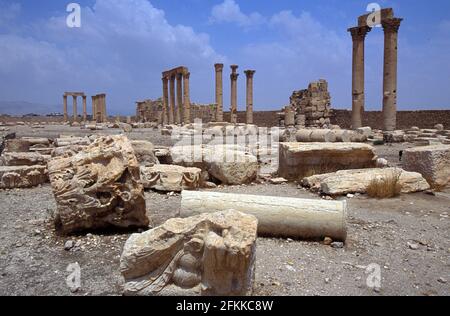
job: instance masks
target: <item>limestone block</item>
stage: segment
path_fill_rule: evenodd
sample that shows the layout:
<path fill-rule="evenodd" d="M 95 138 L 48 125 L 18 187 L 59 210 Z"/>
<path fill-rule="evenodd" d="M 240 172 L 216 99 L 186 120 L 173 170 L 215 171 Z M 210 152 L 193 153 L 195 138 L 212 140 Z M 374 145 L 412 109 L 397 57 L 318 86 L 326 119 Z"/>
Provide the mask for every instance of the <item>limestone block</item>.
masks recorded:
<path fill-rule="evenodd" d="M 134 140 L 136 141 L 131 141 L 132 146 L 135 152 L 136 157 L 140 165 L 143 166 L 150 167 L 155 165 L 160 163 L 155 155 L 155 148 L 153 144 L 151 142 L 147 141 L 139 140 Z"/>
<path fill-rule="evenodd" d="M 432 146 L 427 146 L 411 148 L 404 151 L 403 160 L 403 168 L 409 171 L 418 172 L 423 175 L 425 179 L 429 182 L 432 187 L 442 187 L 447 185 L 450 181 L 450 145 L 430 145 Z"/>
<path fill-rule="evenodd" d="M 0 166 L 0 189 L 27 188 L 33 187 L 44 183 L 48 181 L 48 175 L 47 171 L 46 166 L 37 165 L 35 166 Z"/>
<path fill-rule="evenodd" d="M 278 175 L 292 181 L 299 180 L 312 175 L 333 172 L 340 170 L 371 168 L 375 168 L 377 159 L 373 147 L 367 144 L 353 143 L 280 143 L 280 153 Z"/>
<path fill-rule="evenodd" d="M 302 184 L 309 187 L 313 190 L 320 191 L 325 194 L 330 195 L 345 195 L 351 193 L 366 193 L 371 181 L 375 179 L 386 179 L 390 177 L 398 177 L 402 193 L 410 193 L 428 190 L 430 186 L 420 173 L 405 171 L 399 168 L 376 168 L 372 169 L 343 170 L 332 173 L 308 177 L 302 180 Z"/>
<path fill-rule="evenodd" d="M 191 168 L 174 165 L 162 165 L 158 164 L 151 167 L 141 167 L 141 180 L 145 189 L 154 189 L 160 191 L 169 191 L 180 192 L 185 189 L 195 190 L 201 187 L 202 178 L 201 176 L 202 170 L 198 168 Z"/>
<path fill-rule="evenodd" d="M 60 157 L 52 158 L 48 164 L 49 175 L 57 206 L 55 221 L 59 229 L 64 233 L 71 233 L 88 230 L 103 229 L 109 227 L 127 228 L 132 227 L 148 227 L 149 223 L 146 212 L 143 186 L 140 181 L 140 173 L 139 166 L 131 144 L 125 136 L 107 136 L 97 138 L 94 142 L 72 157 Z"/>
<path fill-rule="evenodd" d="M 55 141 L 55 146 L 57 147 L 61 147 L 75 145 L 81 145 L 86 146 L 90 144 L 91 142 L 89 138 L 85 137 L 60 137 L 62 138 L 57 138 Z"/>
<path fill-rule="evenodd" d="M 4 152 L 0 158 L 0 165 L 9 166 L 26 166 L 43 165 L 45 166 L 50 158 L 50 156 L 34 152 Z"/>
<path fill-rule="evenodd" d="M 140 234 L 133 234 L 126 243 L 120 261 L 120 270 L 125 280 L 123 291 L 125 295 L 153 296 L 176 295 L 239 296 L 252 294 L 254 279 L 257 224 L 257 219 L 253 216 L 234 211 L 227 211 L 211 214 L 203 214 L 198 216 L 181 219 L 177 218 L 169 220 L 161 226 Z"/>
<path fill-rule="evenodd" d="M 388 143 L 401 143 L 405 141 L 404 136 L 405 135 L 404 131 L 403 131 L 397 130 L 399 131 L 385 132 L 383 133 L 383 137 L 385 142 Z"/>

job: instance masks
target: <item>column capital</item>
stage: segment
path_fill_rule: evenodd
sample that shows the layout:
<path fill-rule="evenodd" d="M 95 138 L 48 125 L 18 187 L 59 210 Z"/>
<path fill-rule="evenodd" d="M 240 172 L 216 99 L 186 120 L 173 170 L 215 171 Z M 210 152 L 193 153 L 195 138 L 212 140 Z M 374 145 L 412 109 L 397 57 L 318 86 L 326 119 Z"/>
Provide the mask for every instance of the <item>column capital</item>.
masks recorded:
<path fill-rule="evenodd" d="M 221 64 L 219 63 L 214 65 L 217 72 L 218 71 L 223 71 L 224 67 L 224 64 Z"/>
<path fill-rule="evenodd" d="M 359 26 L 357 27 L 353 27 L 348 29 L 348 32 L 350 32 L 352 37 L 353 41 L 363 41 L 368 33 L 372 30 L 371 29 L 369 26 Z"/>
<path fill-rule="evenodd" d="M 236 72 L 239 67 L 238 65 L 231 65 L 230 67 L 233 73 L 237 73 Z"/>
<path fill-rule="evenodd" d="M 183 78 L 186 79 L 190 79 L 190 72 L 187 72 L 183 74 Z"/>
<path fill-rule="evenodd" d="M 397 33 L 399 29 L 401 23 L 403 19 L 401 18 L 389 18 L 391 19 L 386 19 L 381 22 L 383 23 L 381 23 L 385 33 Z"/>
<path fill-rule="evenodd" d="M 246 74 L 247 78 L 253 78 L 253 77 L 256 72 L 255 70 L 247 70 L 243 72 Z"/>
<path fill-rule="evenodd" d="M 235 81 L 238 80 L 239 74 L 235 73 L 232 73 L 230 76 L 231 80 Z"/>

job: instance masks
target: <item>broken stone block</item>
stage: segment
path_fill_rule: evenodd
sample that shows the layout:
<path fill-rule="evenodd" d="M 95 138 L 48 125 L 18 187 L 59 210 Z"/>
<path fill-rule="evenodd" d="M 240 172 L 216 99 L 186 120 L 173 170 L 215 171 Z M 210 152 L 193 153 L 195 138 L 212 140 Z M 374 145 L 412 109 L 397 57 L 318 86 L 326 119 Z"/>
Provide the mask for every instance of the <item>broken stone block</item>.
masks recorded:
<path fill-rule="evenodd" d="M 86 148 L 88 146 L 80 145 L 69 145 L 71 146 L 66 146 L 54 148 L 51 153 L 51 156 L 54 157 L 64 157 L 62 156 L 70 157 L 75 155 L 79 152 Z"/>
<path fill-rule="evenodd" d="M 50 156 L 41 154 L 34 152 L 4 152 L 0 158 L 0 165 L 9 166 L 26 166 L 43 165 L 45 166 L 50 158 Z"/>
<path fill-rule="evenodd" d="M 405 137 L 405 133 L 402 131 L 398 130 L 396 131 L 388 132 L 384 132 L 383 134 L 383 138 L 386 143 L 401 143 L 405 142 L 404 135 Z"/>
<path fill-rule="evenodd" d="M 150 167 L 160 163 L 155 155 L 155 148 L 153 144 L 151 142 L 139 140 L 135 140 L 137 141 L 131 141 L 132 146 L 135 152 L 136 157 L 138 161 L 141 166 Z"/>
<path fill-rule="evenodd" d="M 189 167 L 195 167 L 207 172 L 213 177 L 224 184 L 235 185 L 250 183 L 256 179 L 259 167 L 257 158 L 250 153 L 248 153 L 244 147 L 237 145 L 217 145 L 207 146 L 197 145 L 195 146 L 176 146 L 171 149 L 171 156 L 174 164 Z"/>
<path fill-rule="evenodd" d="M 62 147 L 74 145 L 81 145 L 86 146 L 90 144 L 91 144 L 91 140 L 87 137 L 62 137 L 64 138 L 59 138 L 55 140 L 55 146 L 58 147 Z"/>
<path fill-rule="evenodd" d="M 48 181 L 48 175 L 47 171 L 46 166 L 35 165 L 37 166 L 0 166 L 0 189 L 27 188 L 33 187 L 44 183 Z"/>
<path fill-rule="evenodd" d="M 257 219 L 253 216 L 234 211 L 227 211 L 210 214 L 204 214 L 183 219 L 177 218 L 169 220 L 161 226 L 140 234 L 133 234 L 126 243 L 120 261 L 120 270 L 125 280 L 124 295 L 154 296 L 179 295 L 234 296 L 251 295 L 254 281 L 255 259 L 257 228 Z"/>
<path fill-rule="evenodd" d="M 5 148 L 6 144 L 7 141 L 15 138 L 16 136 L 16 134 L 14 133 L 0 133 L 0 155 L 2 154 Z"/>
<path fill-rule="evenodd" d="M 450 145 L 432 145 L 431 146 L 427 146 L 411 148 L 404 151 L 403 160 L 403 168 L 409 171 L 418 172 L 423 175 L 425 179 L 429 182 L 432 187 L 445 187 L 450 181 Z"/>
<path fill-rule="evenodd" d="M 185 189 L 194 190 L 201 187 L 201 176 L 202 170 L 198 168 L 190 168 L 174 165 L 161 165 L 159 164 L 152 167 L 141 167 L 141 180 L 145 189 L 153 189 L 161 191 L 169 191 L 180 192 Z"/>
<path fill-rule="evenodd" d="M 334 196 L 339 195 L 346 195 L 350 193 L 366 193 L 369 186 L 374 179 L 380 180 L 389 178 L 390 177 L 398 177 L 398 183 L 400 184 L 402 193 L 413 193 L 428 190 L 430 186 L 420 173 L 405 171 L 399 168 L 376 168 L 374 169 L 343 170 L 331 173 L 313 176 L 303 179 L 302 184 L 316 191 L 319 191 L 325 194 Z"/>
<path fill-rule="evenodd" d="M 311 176 L 317 174 L 321 174 L 333 172 L 340 170 L 374 168 L 376 167 L 377 159 L 373 147 L 367 144 L 355 143 L 280 143 L 280 153 L 278 175 L 291 181 L 301 180 L 305 177 Z"/>
<path fill-rule="evenodd" d="M 58 157 L 50 159 L 48 166 L 50 180 L 57 205 L 57 209 L 55 221 L 59 229 L 64 233 L 70 233 L 87 230 L 101 229 L 111 227 L 123 228 L 134 227 L 148 227 L 149 223 L 146 212 L 143 186 L 140 181 L 140 173 L 139 166 L 131 144 L 125 136 L 107 136 L 97 138 L 94 142 L 72 157 Z"/>

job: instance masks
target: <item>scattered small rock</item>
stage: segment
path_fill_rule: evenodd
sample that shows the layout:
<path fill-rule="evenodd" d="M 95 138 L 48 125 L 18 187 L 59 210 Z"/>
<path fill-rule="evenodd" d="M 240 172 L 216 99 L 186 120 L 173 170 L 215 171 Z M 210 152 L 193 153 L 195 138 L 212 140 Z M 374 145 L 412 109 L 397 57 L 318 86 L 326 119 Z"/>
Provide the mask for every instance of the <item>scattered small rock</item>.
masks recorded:
<path fill-rule="evenodd" d="M 415 243 L 408 242 L 407 244 L 410 249 L 413 250 L 417 250 L 419 249 L 419 245 Z"/>
<path fill-rule="evenodd" d="M 330 237 L 325 237 L 323 242 L 325 246 L 326 245 L 328 246 L 330 245 L 334 242 L 333 241 Z"/>
<path fill-rule="evenodd" d="M 448 283 L 446 282 L 448 281 L 444 278 L 442 277 L 438 279 L 438 282 L 444 284 Z"/>
<path fill-rule="evenodd" d="M 74 242 L 71 240 L 68 241 L 67 240 L 64 246 L 64 248 L 66 251 L 70 251 L 74 246 Z"/>
<path fill-rule="evenodd" d="M 344 248 L 344 243 L 342 242 L 332 242 L 331 245 L 332 248 L 339 249 Z"/>

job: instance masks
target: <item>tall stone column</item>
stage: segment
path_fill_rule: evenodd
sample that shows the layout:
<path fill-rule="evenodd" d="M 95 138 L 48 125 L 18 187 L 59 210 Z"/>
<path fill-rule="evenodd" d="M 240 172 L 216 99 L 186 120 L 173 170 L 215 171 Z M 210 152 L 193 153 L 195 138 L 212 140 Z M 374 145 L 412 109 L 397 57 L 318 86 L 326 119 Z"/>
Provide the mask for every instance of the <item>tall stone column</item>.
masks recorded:
<path fill-rule="evenodd" d="M 249 70 L 245 71 L 247 81 L 246 94 L 246 123 L 248 124 L 252 124 L 254 123 L 253 110 L 253 79 L 255 72 L 254 70 Z"/>
<path fill-rule="evenodd" d="M 372 29 L 366 25 L 361 27 L 355 27 L 348 30 L 351 34 L 353 42 L 353 51 L 352 82 L 352 128 L 354 129 L 362 127 L 362 114 L 364 113 L 365 105 L 365 38 L 368 32 Z"/>
<path fill-rule="evenodd" d="M 222 64 L 215 64 L 216 78 L 216 107 L 217 105 L 216 112 L 216 120 L 219 122 L 223 122 L 223 71 L 224 65 Z"/>
<path fill-rule="evenodd" d="M 162 117 L 163 125 L 165 125 L 169 123 L 168 116 L 169 99 L 168 84 L 168 79 L 167 77 L 163 77 L 162 79 L 163 85 L 163 107 L 162 112 L 163 110 Z"/>
<path fill-rule="evenodd" d="M 68 121 L 68 117 L 67 100 L 67 95 L 64 95 L 63 98 L 63 105 L 64 121 L 66 122 Z"/>
<path fill-rule="evenodd" d="M 182 124 L 183 119 L 182 114 L 183 100 L 182 81 L 182 74 L 177 74 L 176 78 L 177 82 L 177 87 L 176 91 L 177 95 L 176 116 L 176 123 L 178 124 Z"/>
<path fill-rule="evenodd" d="M 93 96 L 91 97 L 92 101 L 92 117 L 93 121 L 96 121 L 97 116 L 96 101 L 96 96 Z"/>
<path fill-rule="evenodd" d="M 396 119 L 397 113 L 397 75 L 398 41 L 398 32 L 402 19 L 398 18 L 393 18 L 382 21 L 385 36 L 384 45 L 384 65 L 383 88 L 383 108 L 384 130 L 389 131 L 395 130 L 397 125 Z"/>
<path fill-rule="evenodd" d="M 237 123 L 237 82 L 239 74 L 237 74 L 237 72 L 238 66 L 236 65 L 231 65 L 232 73 L 230 77 L 231 79 L 231 106 L 230 111 L 231 121 L 232 125 Z"/>
<path fill-rule="evenodd" d="M 190 73 L 188 72 L 184 74 L 183 75 L 184 97 L 184 123 L 187 124 L 191 123 L 191 110 L 190 91 Z"/>
<path fill-rule="evenodd" d="M 83 121 L 86 122 L 87 120 L 87 97 L 85 96 L 81 97 L 83 98 Z"/>
<path fill-rule="evenodd" d="M 102 112 L 102 122 L 107 122 L 107 118 L 106 105 L 106 94 L 102 94 L 101 98 Z"/>
<path fill-rule="evenodd" d="M 77 96 L 73 96 L 73 121 L 76 122 L 77 120 L 78 115 L 77 112 Z"/>
<path fill-rule="evenodd" d="M 175 100 L 175 76 L 171 76 L 170 81 L 170 96 L 169 115 L 169 124 L 174 124 L 174 118 Z"/>

